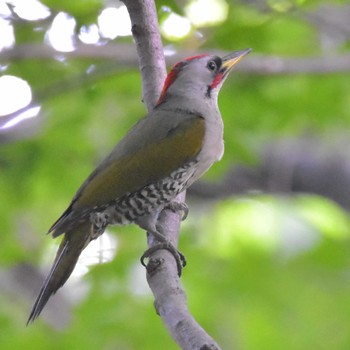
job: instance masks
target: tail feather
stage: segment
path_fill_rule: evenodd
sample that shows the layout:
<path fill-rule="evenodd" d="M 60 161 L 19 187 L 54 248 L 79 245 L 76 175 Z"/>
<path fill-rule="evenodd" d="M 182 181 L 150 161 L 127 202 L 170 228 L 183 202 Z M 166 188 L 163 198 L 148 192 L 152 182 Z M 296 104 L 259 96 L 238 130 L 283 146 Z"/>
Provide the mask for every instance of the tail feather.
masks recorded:
<path fill-rule="evenodd" d="M 64 238 L 59 247 L 52 267 L 46 279 L 34 304 L 28 319 L 27 325 L 32 322 L 38 317 L 51 296 L 56 293 L 59 288 L 63 286 L 73 271 L 80 255 L 82 251 L 90 241 L 90 234 L 91 222 L 86 221 L 74 229 L 65 233 Z"/>

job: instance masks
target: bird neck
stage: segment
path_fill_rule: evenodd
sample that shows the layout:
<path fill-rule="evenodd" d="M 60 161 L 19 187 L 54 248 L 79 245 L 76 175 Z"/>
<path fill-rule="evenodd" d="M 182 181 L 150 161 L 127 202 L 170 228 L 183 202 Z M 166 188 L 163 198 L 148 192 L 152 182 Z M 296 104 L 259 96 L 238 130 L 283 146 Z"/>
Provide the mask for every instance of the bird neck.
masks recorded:
<path fill-rule="evenodd" d="M 189 114 L 204 115 L 212 114 L 213 115 L 219 114 L 219 111 L 216 96 L 212 96 L 208 97 L 204 95 L 200 98 L 196 97 L 193 93 L 187 95 L 182 93 L 178 94 L 169 91 L 162 103 L 156 106 L 157 108 L 165 110 L 180 110 L 184 111 Z"/>

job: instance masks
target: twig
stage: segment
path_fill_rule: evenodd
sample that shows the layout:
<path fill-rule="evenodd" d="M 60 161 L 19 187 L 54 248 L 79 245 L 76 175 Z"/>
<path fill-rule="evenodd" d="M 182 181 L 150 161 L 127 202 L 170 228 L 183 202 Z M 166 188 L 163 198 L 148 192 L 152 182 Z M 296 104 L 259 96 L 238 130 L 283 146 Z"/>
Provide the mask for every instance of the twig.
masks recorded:
<path fill-rule="evenodd" d="M 169 252 L 165 250 L 160 250 L 152 254 L 148 267 L 147 279 L 155 298 L 155 304 L 157 311 L 171 335 L 182 348 L 187 350 L 202 349 L 219 350 L 218 346 L 215 342 L 197 323 L 189 312 L 184 291 L 182 287 L 178 276 L 175 261 Z M 149 111 L 153 108 L 160 94 L 166 71 L 162 45 L 159 31 L 155 5 L 153 0 L 123 0 L 129 11 L 132 24 L 132 31 L 136 43 L 143 84 L 143 99 Z M 157 224 L 158 229 L 177 247 L 180 224 L 180 213 L 174 213 L 165 209 L 161 214 Z M 176 197 L 178 201 L 185 201 L 185 192 Z M 149 247 L 154 244 L 151 236 L 149 236 Z"/>

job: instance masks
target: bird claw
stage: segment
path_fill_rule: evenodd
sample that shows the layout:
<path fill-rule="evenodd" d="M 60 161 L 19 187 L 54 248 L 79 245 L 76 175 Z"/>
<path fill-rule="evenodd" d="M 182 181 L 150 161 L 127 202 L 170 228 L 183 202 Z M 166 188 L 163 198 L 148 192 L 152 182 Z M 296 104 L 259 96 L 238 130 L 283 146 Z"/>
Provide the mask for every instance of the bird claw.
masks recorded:
<path fill-rule="evenodd" d="M 182 221 L 183 221 L 187 218 L 189 211 L 189 209 L 186 203 L 184 202 L 175 201 L 171 201 L 164 207 L 174 212 L 175 213 L 180 211 L 184 212 L 183 213 L 181 220 Z"/>
<path fill-rule="evenodd" d="M 162 242 L 146 250 L 140 259 L 141 264 L 147 269 L 147 265 L 144 261 L 145 259 L 150 258 L 150 257 L 154 252 L 158 250 L 165 249 L 169 251 L 174 257 L 176 261 L 178 273 L 178 276 L 181 277 L 183 267 L 187 266 L 186 265 L 186 259 L 184 255 L 178 250 L 169 242 Z"/>
<path fill-rule="evenodd" d="M 109 217 L 107 213 L 101 212 L 94 212 L 90 214 L 90 221 L 92 225 L 91 229 L 90 240 L 90 241 L 95 239 L 97 238 L 104 233 L 105 230 L 109 223 Z"/>
<path fill-rule="evenodd" d="M 161 234 L 157 231 L 155 227 L 145 226 L 147 227 L 143 227 L 147 230 L 147 233 L 152 235 L 159 243 L 151 247 L 144 252 L 140 259 L 142 265 L 147 268 L 149 273 L 151 265 L 145 263 L 144 260 L 151 257 L 151 256 L 155 251 L 163 249 L 168 250 L 172 254 L 175 259 L 177 266 L 178 276 L 181 277 L 183 267 L 187 266 L 186 265 L 186 260 L 184 255 L 178 250 Z M 165 205 L 164 209 L 168 209 L 176 213 L 182 211 L 183 213 L 182 220 L 185 220 L 187 218 L 189 210 L 187 206 L 184 202 L 173 201 Z"/>

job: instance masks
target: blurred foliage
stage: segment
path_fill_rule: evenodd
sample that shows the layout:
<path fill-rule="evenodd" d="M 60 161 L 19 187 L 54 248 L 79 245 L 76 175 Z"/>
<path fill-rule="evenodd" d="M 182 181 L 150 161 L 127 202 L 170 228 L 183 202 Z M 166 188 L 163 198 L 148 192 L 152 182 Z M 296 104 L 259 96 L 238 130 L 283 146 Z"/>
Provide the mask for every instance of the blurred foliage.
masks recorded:
<path fill-rule="evenodd" d="M 47 309 L 36 323 L 26 328 L 25 321 L 40 285 L 29 292 L 24 283 L 16 282 L 10 277 L 14 267 L 27 263 L 39 267 L 53 242 L 44 234 L 69 203 L 77 188 L 98 162 L 122 136 L 145 112 L 141 101 L 140 80 L 138 67 L 84 80 L 92 64 L 103 67 L 105 62 L 97 60 L 52 58 L 43 60 L 25 60 L 8 64 L 1 73 L 19 76 L 31 83 L 37 101 L 43 105 L 39 128 L 35 132 L 1 145 L 0 158 L 0 233 L 0 276 L 4 276 L 0 285 L 0 348 L 5 349 L 165 349 L 177 349 L 155 312 L 138 259 L 145 248 L 145 240 L 142 231 L 134 226 L 113 229 L 119 244 L 116 258 L 111 262 L 92 267 L 83 281 L 89 287 L 85 296 L 71 303 L 74 285 L 66 286 L 59 292 L 72 314 L 69 322 L 61 327 L 53 326 L 55 315 Z M 189 261 L 182 278 L 191 310 L 202 326 L 226 349 L 349 349 L 350 300 L 349 215 L 334 203 L 324 198 L 308 195 L 291 198 L 255 194 L 206 205 L 195 201 L 190 204 L 190 218 L 183 224 L 180 246 Z M 208 173 L 207 178 L 218 181 L 234 164 L 255 164 L 259 162 L 261 147 L 273 140 L 299 136 L 309 133 L 322 137 L 329 142 L 350 127 L 349 77 L 343 74 L 264 76 L 233 73 L 220 93 L 219 104 L 225 123 L 225 157 Z M 322 1 L 231 1 L 227 20 L 219 26 L 196 29 L 181 41 L 164 43 L 178 50 L 195 46 L 202 49 L 232 50 L 253 47 L 255 54 L 294 56 L 322 55 L 325 51 L 317 28 L 307 20 L 308 14 L 322 5 Z M 55 13 L 65 11 L 77 19 L 78 26 L 94 22 L 105 5 L 103 1 L 50 1 L 44 3 Z M 17 43 L 41 42 L 52 18 L 41 23 L 14 21 Z M 157 1 L 159 12 L 163 6 L 180 12 L 180 1 Z M 63 299 L 51 298 L 48 309 Z M 142 289 L 138 293 L 135 283 Z M 198 30 L 202 36 L 198 42 Z"/>

